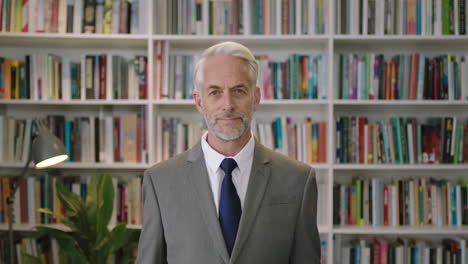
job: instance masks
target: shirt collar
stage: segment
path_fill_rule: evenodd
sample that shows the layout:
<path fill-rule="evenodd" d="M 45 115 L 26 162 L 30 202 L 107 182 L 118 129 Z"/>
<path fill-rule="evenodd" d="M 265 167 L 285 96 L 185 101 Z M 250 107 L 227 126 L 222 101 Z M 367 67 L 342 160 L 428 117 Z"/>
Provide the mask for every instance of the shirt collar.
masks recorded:
<path fill-rule="evenodd" d="M 207 157 L 210 157 L 210 161 L 206 164 L 212 171 L 216 172 L 219 167 L 220 169 L 221 162 L 226 158 L 233 158 L 236 162 L 238 166 L 239 171 L 243 174 L 246 169 L 249 160 L 252 160 L 255 144 L 254 138 L 252 132 L 250 138 L 247 144 L 234 156 L 225 156 L 221 154 L 215 150 L 208 144 L 207 139 L 206 141 L 208 132 L 205 132 L 201 140 L 201 144 L 203 152 Z"/>

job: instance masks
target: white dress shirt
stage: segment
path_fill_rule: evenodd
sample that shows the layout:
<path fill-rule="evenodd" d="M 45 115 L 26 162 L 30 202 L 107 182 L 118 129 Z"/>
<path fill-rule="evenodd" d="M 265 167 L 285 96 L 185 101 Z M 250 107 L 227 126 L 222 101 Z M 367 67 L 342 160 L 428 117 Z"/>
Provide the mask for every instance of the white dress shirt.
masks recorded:
<path fill-rule="evenodd" d="M 241 150 L 238 154 L 232 157 L 227 157 L 219 153 L 210 146 L 206 140 L 208 132 L 205 132 L 201 140 L 201 145 L 208 173 L 216 209 L 216 212 L 219 216 L 219 204 L 221 187 L 224 176 L 224 172 L 220 167 L 222 161 L 226 158 L 233 158 L 236 162 L 238 166 L 232 171 L 232 179 L 241 203 L 241 208 L 244 209 L 244 202 L 250 175 L 253 159 L 254 147 L 255 147 L 253 135 L 245 146 Z"/>

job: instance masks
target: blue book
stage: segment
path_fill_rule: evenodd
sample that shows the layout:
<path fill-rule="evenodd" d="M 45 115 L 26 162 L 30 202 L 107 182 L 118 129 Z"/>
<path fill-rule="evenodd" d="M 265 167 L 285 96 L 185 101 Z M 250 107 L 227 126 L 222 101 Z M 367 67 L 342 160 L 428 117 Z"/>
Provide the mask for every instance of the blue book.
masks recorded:
<path fill-rule="evenodd" d="M 275 119 L 276 125 L 276 131 L 278 146 L 278 151 L 282 152 L 283 150 L 283 145 L 282 132 L 281 119 L 282 118 L 278 117 Z"/>
<path fill-rule="evenodd" d="M 308 97 L 309 99 L 313 99 L 317 96 L 314 93 L 314 86 L 315 82 L 314 77 L 314 59 L 312 55 L 309 55 L 308 60 Z"/>
<path fill-rule="evenodd" d="M 43 194 L 42 192 L 43 198 L 43 208 L 49 209 L 52 210 L 49 205 L 50 204 L 49 197 L 49 191 L 50 193 L 49 186 L 49 177 L 48 173 L 45 173 L 43 177 Z M 50 222 L 50 215 L 48 214 L 43 214 L 43 223 L 45 224 L 49 224 Z"/>
<path fill-rule="evenodd" d="M 81 183 L 80 186 L 80 195 L 83 200 L 86 200 L 87 192 L 87 184 L 85 183 Z"/>
<path fill-rule="evenodd" d="M 456 186 L 452 186 L 451 189 L 451 202 L 450 200 L 451 205 L 452 223 L 453 226 L 456 226 L 457 224 L 457 210 L 456 201 Z"/>
<path fill-rule="evenodd" d="M 394 130 L 395 146 L 396 146 L 395 150 L 396 152 L 397 162 L 400 164 L 404 163 L 403 160 L 402 145 L 401 136 L 401 132 L 400 123 L 398 118 L 391 118 L 390 121 L 391 119 L 392 126 Z"/>
<path fill-rule="evenodd" d="M 71 145 L 71 124 L 70 120 L 65 120 L 64 127 L 65 125 L 64 138 L 65 148 L 67 153 L 69 157 L 66 162 L 70 162 L 72 159 L 72 155 L 71 157 L 72 152 Z"/>
<path fill-rule="evenodd" d="M 417 0 L 416 9 L 416 33 L 417 35 L 421 35 L 422 33 L 422 13 L 421 0 Z"/>

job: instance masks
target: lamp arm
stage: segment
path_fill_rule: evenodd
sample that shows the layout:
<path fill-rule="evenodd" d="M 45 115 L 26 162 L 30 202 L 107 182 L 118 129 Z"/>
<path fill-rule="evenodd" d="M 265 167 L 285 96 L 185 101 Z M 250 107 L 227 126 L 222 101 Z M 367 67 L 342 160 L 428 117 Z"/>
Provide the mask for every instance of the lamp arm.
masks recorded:
<path fill-rule="evenodd" d="M 14 249 L 13 228 L 14 216 L 13 209 L 15 194 L 18 188 L 20 180 L 25 177 L 32 159 L 32 143 L 35 137 L 35 133 L 31 130 L 31 135 L 30 133 L 31 141 L 29 149 L 28 158 L 26 163 L 19 176 L 13 179 L 10 186 L 11 190 L 9 197 L 7 198 L 8 210 L 8 215 L 9 219 L 8 223 L 9 241 L 9 255 L 10 263 L 14 263 Z"/>

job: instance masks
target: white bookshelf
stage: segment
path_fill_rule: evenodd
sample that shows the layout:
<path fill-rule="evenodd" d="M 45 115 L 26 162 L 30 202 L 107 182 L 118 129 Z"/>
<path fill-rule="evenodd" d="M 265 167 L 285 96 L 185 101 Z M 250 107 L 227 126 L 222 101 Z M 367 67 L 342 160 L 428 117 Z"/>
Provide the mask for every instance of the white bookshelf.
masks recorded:
<path fill-rule="evenodd" d="M 334 1 L 330 1 L 328 8 L 329 23 L 327 33 L 323 35 L 173 35 L 147 34 L 65 34 L 43 33 L 0 33 L 0 57 L 20 58 L 28 53 L 41 51 L 57 53 L 77 58 L 80 54 L 103 53 L 111 53 L 127 55 L 144 54 L 148 56 L 148 100 L 81 100 L 59 101 L 24 100 L 0 100 L 0 114 L 21 114 L 35 112 L 45 114 L 51 111 L 70 111 L 96 115 L 101 106 L 124 112 L 137 107 L 144 107 L 147 111 L 147 142 L 149 150 L 149 163 L 134 164 L 124 163 L 82 163 L 72 162 L 59 165 L 57 169 L 80 172 L 86 170 L 90 171 L 100 169 L 116 172 L 123 170 L 126 175 L 141 173 L 155 162 L 155 151 L 154 120 L 157 115 L 178 116 L 201 121 L 202 117 L 196 111 L 194 102 L 190 100 L 154 100 L 154 59 L 156 42 L 162 40 L 169 42 L 171 54 L 194 54 L 218 42 L 229 40 L 241 42 L 258 54 L 269 54 L 275 57 L 283 57 L 293 53 L 320 53 L 328 56 L 328 98 L 324 100 L 262 100 L 255 118 L 267 120 L 276 116 L 287 115 L 298 118 L 312 116 L 314 120 L 327 121 L 327 162 L 323 164 L 309 164 L 317 169 L 317 178 L 323 189 L 319 202 L 319 207 L 322 221 L 318 223 L 321 238 L 327 241 L 327 256 L 329 264 L 337 262 L 333 260 L 334 236 L 389 235 L 468 235 L 468 227 L 457 228 L 447 227 L 361 227 L 333 226 L 333 183 L 346 177 L 351 177 L 361 173 L 366 176 L 398 174 L 404 177 L 423 175 L 438 175 L 443 177 L 462 176 L 468 172 L 468 164 L 453 165 L 443 164 L 434 165 L 388 164 L 383 165 L 365 164 L 335 164 L 335 116 L 342 114 L 362 115 L 385 118 L 392 116 L 432 116 L 439 113 L 468 117 L 468 101 L 404 100 L 338 100 L 336 94 L 337 90 L 337 54 L 347 52 L 365 53 L 370 52 L 380 52 L 385 54 L 406 53 L 422 51 L 432 54 L 448 52 L 467 53 L 468 36 L 348 35 L 339 35 L 329 31 L 334 27 Z M 20 163 L 0 162 L 0 173 L 19 173 L 24 164 Z M 157 16 L 148 15 L 149 32 L 156 32 Z M 33 225 L 15 225 L 14 229 L 20 231 L 32 231 Z M 149 14 L 157 14 L 157 7 L 150 1 Z M 0 230 L 7 230 L 7 225 L 0 223 Z"/>

